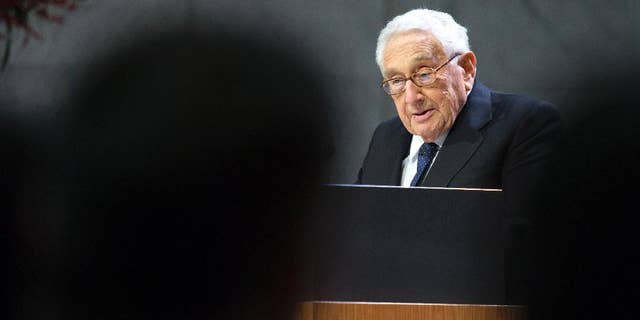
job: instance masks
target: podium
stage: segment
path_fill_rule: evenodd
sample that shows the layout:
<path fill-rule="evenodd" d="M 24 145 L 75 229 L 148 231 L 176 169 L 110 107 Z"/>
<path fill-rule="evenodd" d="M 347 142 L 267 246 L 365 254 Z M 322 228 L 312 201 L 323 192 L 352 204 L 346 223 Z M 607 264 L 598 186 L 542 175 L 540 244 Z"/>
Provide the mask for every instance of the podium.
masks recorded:
<path fill-rule="evenodd" d="M 296 314 L 297 320 L 356 319 L 525 319 L 526 310 L 524 306 L 508 305 L 505 252 L 505 211 L 502 191 L 496 189 L 413 188 L 345 185 L 325 186 L 310 220 L 306 251 L 309 273 L 309 293 L 300 305 Z"/>
<path fill-rule="evenodd" d="M 406 320 L 427 320 L 431 319 L 444 320 L 526 320 L 526 308 L 522 306 L 484 305 L 429 304 L 391 303 L 336 302 L 325 301 L 304 302 L 298 305 L 294 319 L 299 320 L 387 320 L 391 319 Z"/>

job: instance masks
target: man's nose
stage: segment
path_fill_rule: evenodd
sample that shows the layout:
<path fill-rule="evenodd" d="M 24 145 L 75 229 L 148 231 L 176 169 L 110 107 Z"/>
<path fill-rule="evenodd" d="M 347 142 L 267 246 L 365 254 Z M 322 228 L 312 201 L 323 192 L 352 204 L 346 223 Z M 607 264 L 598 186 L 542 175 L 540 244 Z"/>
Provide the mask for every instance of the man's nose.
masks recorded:
<path fill-rule="evenodd" d="M 408 104 L 414 104 L 417 102 L 421 102 L 424 98 L 424 97 L 420 91 L 420 87 L 416 86 L 409 78 L 406 82 L 405 87 L 405 102 Z"/>

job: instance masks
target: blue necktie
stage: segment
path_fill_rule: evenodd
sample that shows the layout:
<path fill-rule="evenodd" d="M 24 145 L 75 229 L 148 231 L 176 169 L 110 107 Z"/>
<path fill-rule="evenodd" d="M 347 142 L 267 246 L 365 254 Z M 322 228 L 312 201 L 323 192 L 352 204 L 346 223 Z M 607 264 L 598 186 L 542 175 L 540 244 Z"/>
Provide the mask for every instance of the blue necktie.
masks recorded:
<path fill-rule="evenodd" d="M 411 186 L 415 186 L 421 181 L 421 177 L 424 175 L 428 168 L 435 155 L 438 150 L 438 145 L 434 143 L 423 143 L 418 152 L 418 158 L 417 171 L 411 183 Z"/>

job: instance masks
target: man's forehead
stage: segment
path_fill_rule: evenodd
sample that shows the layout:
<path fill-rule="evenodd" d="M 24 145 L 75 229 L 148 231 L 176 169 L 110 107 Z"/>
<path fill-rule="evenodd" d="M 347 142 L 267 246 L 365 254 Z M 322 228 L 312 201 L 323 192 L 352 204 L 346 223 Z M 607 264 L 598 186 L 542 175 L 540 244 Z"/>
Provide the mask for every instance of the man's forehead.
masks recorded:
<path fill-rule="evenodd" d="M 432 33 L 423 30 L 413 29 L 411 30 L 397 33 L 391 36 L 385 47 L 383 58 L 383 63 L 385 71 L 393 71 L 396 67 L 428 61 L 435 63 L 442 57 L 445 56 L 443 47 L 441 43 Z"/>
<path fill-rule="evenodd" d="M 396 32 L 390 36 L 387 42 L 387 48 L 391 45 L 399 45 L 403 43 L 420 43 L 429 46 L 433 50 L 442 49 L 443 47 L 441 41 L 432 32 L 424 30 L 418 29 L 411 29 L 404 31 Z"/>

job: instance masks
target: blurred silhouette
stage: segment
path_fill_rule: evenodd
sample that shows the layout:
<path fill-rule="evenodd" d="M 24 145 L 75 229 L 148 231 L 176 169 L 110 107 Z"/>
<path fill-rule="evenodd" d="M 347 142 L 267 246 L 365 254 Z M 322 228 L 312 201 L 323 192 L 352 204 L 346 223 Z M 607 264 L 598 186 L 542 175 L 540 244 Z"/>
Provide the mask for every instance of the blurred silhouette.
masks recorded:
<path fill-rule="evenodd" d="M 24 121 L 8 108 L 6 102 L 0 99 L 0 149 L 2 153 L 0 157 L 0 251 L 3 256 L 0 265 L 0 274 L 2 274 L 2 289 L 0 297 L 3 303 L 4 311 L 16 302 L 14 298 L 17 288 L 23 286 L 18 277 L 18 265 L 16 259 L 18 255 L 18 246 L 17 235 L 14 227 L 17 217 L 14 213 L 18 212 L 25 181 L 31 162 L 28 151 L 34 140 L 28 125 Z"/>
<path fill-rule="evenodd" d="M 536 191 L 540 201 L 535 205 L 536 219 L 534 237 L 536 245 L 536 262 L 531 268 L 535 298 L 532 305 L 532 319 L 619 319 L 636 318 L 633 293 L 640 283 L 638 277 L 640 253 L 636 247 L 638 222 L 635 185 L 640 181 L 638 165 L 640 153 L 640 110 L 633 90 L 639 83 L 633 71 L 640 70 L 640 65 L 631 60 L 624 66 L 613 67 L 606 72 L 593 72 L 591 77 L 577 81 L 573 86 L 579 94 L 572 98 L 573 104 L 565 107 L 566 126 L 560 147 L 553 161 L 553 168 L 543 180 L 544 189 Z"/>
<path fill-rule="evenodd" d="M 297 239 L 312 194 L 320 180 L 327 155 L 325 96 L 313 67 L 306 63 L 307 54 L 281 36 L 277 42 L 267 42 L 248 33 L 225 31 L 205 34 L 182 30 L 162 37 L 145 37 L 103 59 L 83 81 L 73 102 L 58 114 L 57 126 L 48 139 L 47 156 L 40 165 L 39 178 L 32 181 L 31 209 L 15 232 L 29 235 L 40 217 L 53 222 L 42 228 L 43 235 L 29 243 L 44 254 L 25 258 L 20 273 L 30 284 L 18 294 L 13 318 L 108 319 L 200 319 L 204 318 L 239 319 L 287 319 L 293 302 L 301 298 L 302 291 Z"/>

